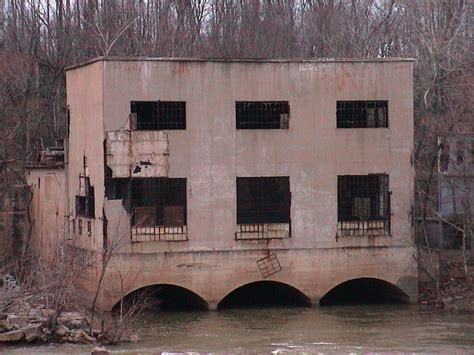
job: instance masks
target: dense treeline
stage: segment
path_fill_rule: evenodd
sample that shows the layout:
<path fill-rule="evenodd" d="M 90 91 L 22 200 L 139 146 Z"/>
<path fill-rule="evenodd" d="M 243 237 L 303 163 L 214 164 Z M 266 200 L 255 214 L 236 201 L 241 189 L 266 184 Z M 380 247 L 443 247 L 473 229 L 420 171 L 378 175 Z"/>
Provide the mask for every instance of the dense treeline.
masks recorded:
<path fill-rule="evenodd" d="M 434 194 L 437 149 L 436 136 L 452 136 L 468 126 L 473 130 L 472 106 L 473 66 L 473 2 L 466 0 L 97 0 L 0 0 L 0 130 L 4 133 L 0 145 L 0 168 L 4 172 L 21 171 L 22 162 L 30 159 L 37 145 L 48 145 L 63 135 L 66 121 L 64 68 L 69 65 L 96 56 L 152 56 L 246 58 L 290 58 L 392 57 L 397 56 L 416 58 L 415 77 L 415 109 L 416 143 L 413 155 L 417 171 L 418 212 L 427 215 Z"/>

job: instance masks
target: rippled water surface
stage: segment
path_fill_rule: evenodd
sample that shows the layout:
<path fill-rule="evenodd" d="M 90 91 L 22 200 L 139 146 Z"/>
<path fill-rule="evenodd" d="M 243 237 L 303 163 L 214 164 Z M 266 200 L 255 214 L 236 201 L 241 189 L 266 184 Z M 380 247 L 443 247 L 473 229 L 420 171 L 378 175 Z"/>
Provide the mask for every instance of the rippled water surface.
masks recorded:
<path fill-rule="evenodd" d="M 167 352 L 269 353 L 288 352 L 330 353 L 365 352 L 386 352 L 401 351 L 431 353 L 435 352 L 448 354 L 459 353 L 474 353 L 474 315 L 457 315 L 428 311 L 420 311 L 414 306 L 380 305 L 360 306 L 362 305 L 324 308 L 285 308 L 243 309 L 214 312 L 181 312 L 148 314 L 141 320 L 136 322 L 135 328 L 140 337 L 140 342 L 111 347 L 107 347 L 109 351 L 120 353 L 141 354 Z M 0 348 L 4 352 L 27 353 L 37 352 L 48 353 L 89 353 L 93 346 L 59 344 L 37 346 Z"/>

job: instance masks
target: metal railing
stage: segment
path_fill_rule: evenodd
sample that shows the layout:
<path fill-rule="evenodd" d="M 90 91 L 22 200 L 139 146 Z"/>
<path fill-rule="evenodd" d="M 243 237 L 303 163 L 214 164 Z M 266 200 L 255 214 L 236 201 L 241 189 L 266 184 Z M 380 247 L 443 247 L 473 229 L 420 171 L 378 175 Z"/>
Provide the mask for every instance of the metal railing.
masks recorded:
<path fill-rule="evenodd" d="M 273 239 L 280 239 L 287 238 L 291 236 L 291 222 L 289 223 L 273 223 L 251 224 L 237 224 L 237 230 L 235 234 L 235 240 L 250 240 Z"/>
<path fill-rule="evenodd" d="M 338 236 L 377 236 L 390 235 L 390 219 L 385 219 L 381 220 L 354 221 L 338 221 Z"/>

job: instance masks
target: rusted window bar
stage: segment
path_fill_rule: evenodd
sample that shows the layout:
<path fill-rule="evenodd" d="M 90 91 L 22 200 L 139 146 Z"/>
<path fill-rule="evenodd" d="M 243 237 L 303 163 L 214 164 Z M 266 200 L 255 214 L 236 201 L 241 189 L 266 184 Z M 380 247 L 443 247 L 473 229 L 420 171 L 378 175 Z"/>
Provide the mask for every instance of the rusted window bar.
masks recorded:
<path fill-rule="evenodd" d="M 272 253 L 256 261 L 263 278 L 266 278 L 282 270 L 282 268 L 277 257 L 274 253 Z"/>
<path fill-rule="evenodd" d="M 273 239 L 280 239 L 291 236 L 291 220 L 287 223 L 283 223 L 275 224 L 277 223 L 265 224 L 237 224 L 237 231 L 235 234 L 235 240 L 250 240 Z"/>
<path fill-rule="evenodd" d="M 147 241 L 151 242 L 156 241 L 168 241 L 173 242 L 188 241 L 187 226 L 183 225 L 183 226 L 172 227 L 156 226 L 152 226 L 140 227 L 132 226 L 131 231 L 131 236 L 132 242 L 143 242 Z"/>
<path fill-rule="evenodd" d="M 182 101 L 131 101 L 131 113 L 136 115 L 136 117 L 133 128 L 139 130 L 171 130 L 186 129 L 186 102 Z"/>
<path fill-rule="evenodd" d="M 187 206 L 186 197 L 186 179 L 182 178 L 143 178 L 131 180 L 131 207 L 132 211 L 131 226 L 132 224 L 131 233 L 132 241 L 136 242 L 145 241 L 184 241 L 188 240 L 187 236 L 186 215 Z"/>
<path fill-rule="evenodd" d="M 389 180 L 388 175 L 384 174 L 372 174 L 370 175 L 358 175 L 338 176 L 338 235 L 345 236 L 361 236 L 368 235 L 373 236 L 390 234 L 390 203 Z"/>
<path fill-rule="evenodd" d="M 289 121 L 290 107 L 288 101 L 236 101 L 236 129 L 289 129 Z"/>
<path fill-rule="evenodd" d="M 337 109 L 336 113 L 337 117 L 337 128 L 375 128 L 388 127 L 388 101 L 337 101 Z"/>

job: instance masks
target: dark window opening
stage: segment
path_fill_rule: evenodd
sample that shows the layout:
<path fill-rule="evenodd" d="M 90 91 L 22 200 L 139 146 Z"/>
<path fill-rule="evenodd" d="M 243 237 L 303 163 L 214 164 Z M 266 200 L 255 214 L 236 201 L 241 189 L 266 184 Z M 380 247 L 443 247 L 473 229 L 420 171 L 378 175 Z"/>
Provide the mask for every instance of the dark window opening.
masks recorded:
<path fill-rule="evenodd" d="M 360 278 L 347 281 L 337 286 L 328 292 L 319 302 L 320 306 L 324 306 L 350 304 L 366 304 L 389 303 L 409 303 L 410 301 L 409 297 L 398 287 L 388 282 L 379 279 L 369 278 Z"/>
<path fill-rule="evenodd" d="M 107 199 L 111 200 L 115 200 L 120 199 L 124 201 L 128 201 L 129 192 L 130 186 L 130 179 L 126 178 L 111 178 L 107 177 L 105 187 L 105 195 Z M 130 211 L 129 207 L 125 206 L 127 211 Z"/>
<path fill-rule="evenodd" d="M 388 101 L 337 101 L 337 128 L 375 128 L 388 127 Z"/>
<path fill-rule="evenodd" d="M 289 177 L 237 177 L 237 224 L 253 224 L 276 223 L 290 223 L 290 190 Z"/>
<path fill-rule="evenodd" d="M 338 229 L 343 231 L 354 232 L 376 232 L 389 233 L 390 223 L 390 201 L 389 182 L 388 175 L 384 174 L 372 174 L 370 175 L 358 175 L 338 176 Z"/>
<path fill-rule="evenodd" d="M 218 303 L 218 310 L 236 308 L 271 307 L 311 307 L 311 302 L 307 296 L 297 289 L 291 286 L 279 282 L 269 281 L 258 281 L 240 287 L 233 291 Z"/>
<path fill-rule="evenodd" d="M 88 218 L 95 218 L 95 204 L 94 191 L 94 187 L 90 185 L 90 181 L 89 177 L 80 176 L 80 191 L 79 195 L 76 195 L 76 199 L 75 203 L 76 207 L 76 215 Z"/>
<path fill-rule="evenodd" d="M 171 130 L 186 129 L 186 103 L 182 101 L 131 101 L 131 113 L 136 114 L 136 121 L 133 125 L 136 130 Z"/>
<path fill-rule="evenodd" d="M 153 226 L 176 227 L 186 225 L 186 178 L 145 178 L 143 179 L 133 179 L 131 183 L 131 205 L 133 213 L 132 218 L 132 225 L 138 227 Z"/>
<path fill-rule="evenodd" d="M 236 129 L 289 129 L 289 121 L 290 107 L 288 101 L 267 101 L 269 102 L 261 101 L 253 101 L 249 102 L 236 102 Z"/>

